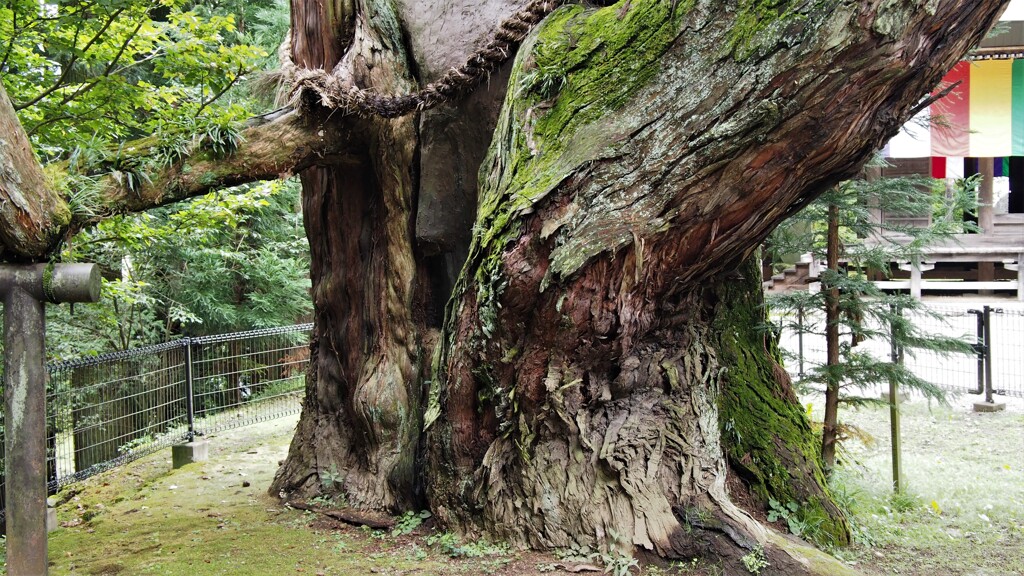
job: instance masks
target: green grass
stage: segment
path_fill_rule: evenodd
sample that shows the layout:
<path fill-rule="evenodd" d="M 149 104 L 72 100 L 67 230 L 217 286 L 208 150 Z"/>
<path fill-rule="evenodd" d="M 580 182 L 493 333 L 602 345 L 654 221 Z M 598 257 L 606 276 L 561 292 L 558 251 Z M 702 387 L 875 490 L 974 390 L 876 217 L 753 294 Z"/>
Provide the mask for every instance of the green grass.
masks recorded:
<path fill-rule="evenodd" d="M 1024 421 L 1019 412 L 975 414 L 958 402 L 952 407 L 929 407 L 923 400 L 904 405 L 902 424 L 905 493 L 897 495 L 892 492 L 888 408 L 867 408 L 845 414 L 846 420 L 862 428 L 877 440 L 874 446 L 851 440 L 845 447 L 849 462 L 835 472 L 833 483 L 838 496 L 851 509 L 858 545 L 840 554 L 876 573 L 1000 576 L 1024 573 L 1024 475 Z"/>

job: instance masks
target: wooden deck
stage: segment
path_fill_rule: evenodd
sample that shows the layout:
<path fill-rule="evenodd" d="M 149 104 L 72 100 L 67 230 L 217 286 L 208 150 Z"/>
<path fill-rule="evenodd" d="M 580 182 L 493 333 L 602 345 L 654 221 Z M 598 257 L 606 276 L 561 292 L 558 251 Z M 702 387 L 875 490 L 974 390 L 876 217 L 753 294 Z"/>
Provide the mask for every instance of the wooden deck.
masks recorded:
<path fill-rule="evenodd" d="M 1015 214 L 996 222 L 996 232 L 989 234 L 966 234 L 956 235 L 947 241 L 922 248 L 922 261 L 908 263 L 900 268 L 910 271 L 910 279 L 878 282 L 879 287 L 886 289 L 909 289 L 912 295 L 919 298 L 923 291 L 947 290 L 1016 291 L 1018 300 L 1024 301 L 1024 248 L 1024 217 Z M 923 273 L 933 269 L 939 262 L 954 263 L 977 263 L 979 275 L 977 281 L 940 279 L 931 280 L 923 278 Z M 888 235 L 870 238 L 865 241 L 866 245 L 905 244 L 911 239 L 905 236 Z M 996 280 L 992 274 L 996 265 L 1008 271 L 1016 272 L 1016 280 Z M 987 278 L 982 277 L 981 270 L 982 263 L 991 263 Z M 1015 221 L 1019 216 L 1021 221 L 1020 225 Z"/>
<path fill-rule="evenodd" d="M 1024 226 L 1019 231 L 990 234 L 966 234 L 956 235 L 947 242 L 939 243 L 925 247 L 922 251 L 926 261 L 961 262 L 1002 262 L 1009 261 L 1018 262 L 1024 253 Z M 884 237 L 876 237 L 865 240 L 866 244 L 875 246 L 890 243 L 904 245 L 910 241 L 909 237 L 891 235 Z"/>

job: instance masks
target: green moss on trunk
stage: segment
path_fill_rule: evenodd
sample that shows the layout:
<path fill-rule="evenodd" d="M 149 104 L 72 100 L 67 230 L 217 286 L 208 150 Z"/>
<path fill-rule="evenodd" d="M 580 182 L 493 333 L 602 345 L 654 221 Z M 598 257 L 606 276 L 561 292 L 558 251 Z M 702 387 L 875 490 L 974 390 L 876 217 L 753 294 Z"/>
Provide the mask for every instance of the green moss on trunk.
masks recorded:
<path fill-rule="evenodd" d="M 779 363 L 776 336 L 767 329 L 759 273 L 754 259 L 749 259 L 740 269 L 742 280 L 718 283 L 717 293 L 720 301 L 714 324 L 720 361 L 726 368 L 719 404 L 722 442 L 732 470 L 740 477 L 767 510 L 772 499 L 784 506 L 792 501 L 799 506 L 795 515 L 810 528 L 804 535 L 822 544 L 845 544 L 849 542 L 849 528 L 845 518 L 831 500 L 818 453 L 818 445 L 807 418 L 792 389 L 788 376 Z"/>

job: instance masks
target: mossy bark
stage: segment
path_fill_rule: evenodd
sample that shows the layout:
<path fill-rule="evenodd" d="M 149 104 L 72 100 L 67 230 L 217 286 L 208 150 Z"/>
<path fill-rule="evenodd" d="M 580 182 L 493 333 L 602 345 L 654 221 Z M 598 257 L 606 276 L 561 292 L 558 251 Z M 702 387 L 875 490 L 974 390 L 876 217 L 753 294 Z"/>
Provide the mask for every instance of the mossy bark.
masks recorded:
<path fill-rule="evenodd" d="M 448 313 L 427 414 L 430 506 L 447 524 L 532 547 L 654 552 L 665 557 L 716 555 L 730 572 L 742 573 L 741 555 L 761 544 L 772 564 L 765 574 L 841 573 L 839 564 L 807 562 L 731 500 L 744 489 L 729 477 L 731 468 L 763 513 L 766 498 L 797 503 L 827 541 L 844 544 L 849 537 L 845 521 L 829 497 L 810 428 L 776 358 L 771 336 L 760 330 L 759 272 L 743 264 L 773 227 L 833 183 L 850 176 L 893 134 L 925 93 L 998 15 L 998 3 L 933 4 L 824 2 L 738 3 L 630 1 L 603 8 L 568 6 L 552 14 L 523 46 L 513 71 L 506 103 L 481 174 L 481 194 L 473 245 Z"/>
<path fill-rule="evenodd" d="M 734 480 L 729 484 L 735 497 L 750 493 L 759 511 L 767 511 L 772 498 L 783 506 L 793 503 L 799 506 L 794 515 L 813 528 L 808 536 L 820 544 L 841 545 L 849 542 L 849 527 L 828 492 L 819 454 L 819 445 L 792 387 L 789 375 L 782 366 L 775 333 L 768 329 L 758 266 L 752 258 L 743 266 L 741 274 L 734 274 L 716 287 L 717 311 L 713 325 L 712 342 L 725 369 L 719 402 L 719 419 L 722 443 Z"/>
<path fill-rule="evenodd" d="M 63 233 L 71 218 L 71 212 L 66 202 L 53 190 L 33 152 L 29 139 L 20 123 L 4 88 L 0 86 L 0 164 L 0 257 L 5 261 L 42 261 L 59 245 Z"/>

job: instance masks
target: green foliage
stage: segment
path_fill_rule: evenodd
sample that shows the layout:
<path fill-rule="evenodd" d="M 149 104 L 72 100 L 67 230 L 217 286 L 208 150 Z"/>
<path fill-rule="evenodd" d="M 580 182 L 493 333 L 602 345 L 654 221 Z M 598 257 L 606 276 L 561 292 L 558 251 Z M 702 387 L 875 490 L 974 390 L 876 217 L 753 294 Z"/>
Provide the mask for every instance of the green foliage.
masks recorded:
<path fill-rule="evenodd" d="M 334 491 L 336 485 L 340 485 L 344 479 L 344 475 L 339 472 L 336 465 L 333 463 L 329 469 L 320 470 L 319 474 L 321 485 L 324 491 L 329 492 Z"/>
<path fill-rule="evenodd" d="M 458 536 L 452 533 L 446 532 L 430 534 L 425 541 L 428 546 L 436 548 L 444 554 L 453 558 L 478 558 L 488 556 L 503 556 L 509 553 L 507 546 L 498 544 L 493 544 L 483 540 L 466 543 L 462 543 Z"/>
<path fill-rule="evenodd" d="M 600 558 L 605 568 L 604 572 L 613 576 L 625 576 L 629 574 L 632 568 L 639 567 L 638 560 L 628 555 L 617 552 L 602 554 Z"/>
<path fill-rule="evenodd" d="M 840 402 L 849 405 L 885 402 L 862 393 L 884 383 L 895 382 L 904 390 L 914 390 L 939 401 L 945 400 L 943 390 L 913 374 L 900 363 L 881 361 L 857 346 L 866 339 L 892 341 L 898 350 L 911 354 L 916 350 L 927 350 L 940 353 L 969 352 L 969 347 L 962 338 L 929 335 L 921 332 L 908 316 L 933 315 L 917 300 L 907 295 L 887 293 L 876 287 L 872 278 L 890 277 L 891 263 L 921 261 L 923 249 L 928 245 L 975 229 L 963 216 L 976 210 L 977 177 L 958 181 L 949 192 L 941 181 L 922 177 L 843 182 L 775 230 L 768 244 L 776 262 L 784 254 L 809 252 L 815 260 L 825 259 L 828 206 L 839 206 L 840 246 L 839 260 L 847 263 L 842 270 L 823 270 L 820 277 L 823 286 L 834 286 L 839 292 L 840 363 L 834 366 L 814 366 L 797 385 L 804 391 L 822 391 L 830 381 L 838 384 Z M 804 311 L 802 330 L 806 333 L 824 335 L 826 327 L 823 314 L 811 312 L 825 310 L 827 290 L 813 293 L 800 291 L 769 296 L 771 308 L 786 312 L 780 327 L 787 330 L 799 330 L 796 310 Z M 871 216 L 872 209 L 879 209 L 893 217 L 881 222 Z M 914 226 L 914 219 L 929 221 L 927 226 Z"/>
<path fill-rule="evenodd" d="M 408 511 L 399 518 L 391 534 L 394 537 L 409 534 L 418 528 L 424 521 L 432 516 L 431 512 L 427 510 L 423 510 L 419 512 Z"/>
<path fill-rule="evenodd" d="M 45 160 L 66 159 L 78 149 L 116 149 L 115 142 L 147 135 L 165 133 L 180 124 L 182 133 L 190 121 L 205 125 L 223 125 L 223 117 L 238 117 L 237 108 L 251 109 L 254 103 L 239 83 L 250 73 L 268 64 L 268 50 L 282 38 L 264 39 L 261 45 L 244 31 L 246 20 L 253 20 L 259 32 L 259 14 L 281 7 L 274 0 L 262 0 L 235 6 L 216 5 L 212 8 L 185 0 L 80 0 L 43 5 L 25 0 L 13 0 L 0 7 L 0 38 L 6 39 L 0 55 L 0 75 L 26 129 Z"/>
<path fill-rule="evenodd" d="M 761 545 L 757 545 L 751 552 L 741 557 L 741 561 L 749 573 L 757 575 L 764 569 L 770 566 L 765 554 L 763 547 Z"/>
<path fill-rule="evenodd" d="M 816 541 L 819 540 L 818 535 L 819 529 L 825 518 L 819 515 L 815 509 L 800 506 L 797 502 L 790 501 L 783 505 L 778 500 L 770 499 L 767 518 L 768 522 L 784 521 L 790 532 L 796 536 Z"/>
<path fill-rule="evenodd" d="M 828 191 L 774 231 L 768 243 L 772 252 L 769 256 L 778 259 L 789 252 L 809 253 L 817 260 L 825 259 L 826 253 L 827 213 L 830 205 L 839 206 L 840 241 L 842 245 L 841 258 L 849 261 L 849 268 L 855 271 L 888 273 L 890 261 L 906 262 L 920 256 L 922 249 L 953 234 L 974 232 L 978 227 L 963 220 L 963 215 L 976 213 L 978 176 L 957 180 L 948 192 L 942 181 L 924 177 L 885 178 L 870 182 L 862 180 L 846 181 Z M 874 236 L 899 238 L 901 242 L 865 243 L 865 239 Z M 877 222 L 870 213 L 875 209 L 896 217 Z M 930 217 L 928 226 L 915 226 L 911 219 L 925 219 Z"/>
<path fill-rule="evenodd" d="M 209 194 L 197 199 L 144 213 L 113 217 L 71 239 L 62 256 L 68 260 L 97 262 L 106 272 L 101 303 L 77 308 L 50 307 L 50 348 L 57 357 L 70 357 L 164 341 L 176 334 L 201 335 L 275 326 L 297 322 L 311 311 L 308 275 L 309 253 L 297 207 L 299 188 L 296 181 L 279 181 L 241 187 Z"/>

